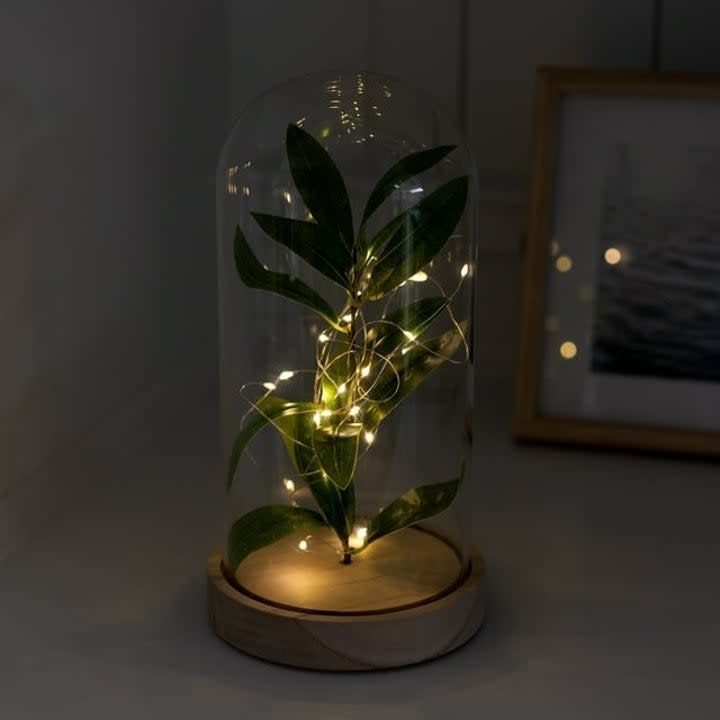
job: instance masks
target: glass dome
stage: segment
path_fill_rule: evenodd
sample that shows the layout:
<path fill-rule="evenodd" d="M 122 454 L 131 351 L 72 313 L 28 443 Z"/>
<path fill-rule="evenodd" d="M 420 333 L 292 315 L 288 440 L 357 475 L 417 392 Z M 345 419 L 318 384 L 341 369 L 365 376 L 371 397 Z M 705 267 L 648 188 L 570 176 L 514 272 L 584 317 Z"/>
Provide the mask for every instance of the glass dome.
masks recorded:
<path fill-rule="evenodd" d="M 471 157 L 455 127 L 425 98 L 392 79 L 364 73 L 307 76 L 275 88 L 254 101 L 234 126 L 221 154 L 218 170 L 218 216 L 222 426 L 227 490 L 224 572 L 236 589 L 277 606 L 316 612 L 360 613 L 418 604 L 451 591 L 468 571 L 468 553 L 462 527 L 462 485 L 470 479 L 470 342 L 474 256 L 474 171 Z"/>

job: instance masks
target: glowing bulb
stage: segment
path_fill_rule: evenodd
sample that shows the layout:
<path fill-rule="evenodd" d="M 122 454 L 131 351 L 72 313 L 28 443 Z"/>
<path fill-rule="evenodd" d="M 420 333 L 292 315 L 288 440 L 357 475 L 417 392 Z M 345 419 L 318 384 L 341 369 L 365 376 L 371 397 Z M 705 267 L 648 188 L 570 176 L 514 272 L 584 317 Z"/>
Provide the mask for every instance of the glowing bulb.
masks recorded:
<path fill-rule="evenodd" d="M 622 259 L 622 255 L 621 251 L 616 248 L 612 247 L 607 249 L 604 255 L 604 259 L 608 264 L 613 265 L 618 264 Z"/>
<path fill-rule="evenodd" d="M 291 493 L 295 492 L 295 484 L 293 480 L 289 478 L 283 478 L 283 483 L 287 491 Z"/>
<path fill-rule="evenodd" d="M 304 540 L 300 540 L 298 544 L 298 548 L 302 551 L 307 551 L 308 547 L 308 543 L 306 539 L 302 539 Z"/>
<path fill-rule="evenodd" d="M 555 263 L 556 267 L 559 272 L 568 272 L 572 268 L 573 264 L 572 259 L 566 255 L 562 255 L 558 257 Z"/>
<path fill-rule="evenodd" d="M 401 349 L 401 354 L 404 355 L 411 350 L 411 348 L 410 346 L 406 346 Z"/>
<path fill-rule="evenodd" d="M 371 431 L 366 431 L 364 435 L 365 440 L 367 443 L 369 445 L 373 443 L 375 439 L 375 434 Z"/>
<path fill-rule="evenodd" d="M 362 378 L 366 377 L 370 374 L 371 368 L 369 364 L 360 369 L 360 374 Z"/>
<path fill-rule="evenodd" d="M 293 377 L 295 373 L 292 371 L 285 370 L 287 371 L 283 371 L 279 374 L 277 379 L 281 381 L 287 380 L 292 378 Z"/>
<path fill-rule="evenodd" d="M 350 323 L 352 320 L 352 315 L 349 313 L 341 317 L 341 319 L 346 323 Z"/>
<path fill-rule="evenodd" d="M 318 337 L 318 341 L 321 343 L 325 343 L 329 341 L 330 337 L 324 332 L 322 332 Z"/>
<path fill-rule="evenodd" d="M 366 542 L 368 531 L 366 526 L 356 526 L 348 538 L 348 544 L 351 549 L 358 550 L 363 548 Z"/>
<path fill-rule="evenodd" d="M 313 416 L 313 421 L 315 425 L 315 426 L 319 428 L 321 424 L 321 417 L 320 413 L 316 412 Z"/>
<path fill-rule="evenodd" d="M 329 409 L 325 409 L 320 412 L 320 416 L 323 418 L 327 418 L 331 416 L 332 416 L 332 411 Z"/>
<path fill-rule="evenodd" d="M 337 393 L 339 394 L 343 394 L 346 392 L 347 388 L 346 383 L 341 383 L 337 388 Z"/>
<path fill-rule="evenodd" d="M 408 340 L 413 341 L 416 339 L 416 335 L 410 331 L 408 330 L 403 330 L 403 333 Z"/>
<path fill-rule="evenodd" d="M 460 272 L 461 278 L 465 278 L 468 274 L 470 270 L 469 264 L 465 263 L 462 267 Z"/>
<path fill-rule="evenodd" d="M 262 384 L 267 390 L 272 391 L 276 389 L 276 385 L 274 383 L 270 382 L 266 382 Z"/>
<path fill-rule="evenodd" d="M 291 196 L 289 192 L 290 191 L 285 190 L 282 194 L 285 200 L 289 205 L 291 202 Z"/>
<path fill-rule="evenodd" d="M 349 415 L 353 417 L 357 417 L 359 415 L 360 411 L 360 407 L 356 405 L 349 410 Z"/>
<path fill-rule="evenodd" d="M 423 271 L 419 271 L 409 278 L 410 281 L 417 282 L 424 282 L 428 279 L 428 275 L 424 272 Z"/>
<path fill-rule="evenodd" d="M 572 341 L 566 341 L 561 344 L 560 348 L 560 352 L 561 356 L 565 359 L 573 359 L 577 354 L 577 346 Z"/>

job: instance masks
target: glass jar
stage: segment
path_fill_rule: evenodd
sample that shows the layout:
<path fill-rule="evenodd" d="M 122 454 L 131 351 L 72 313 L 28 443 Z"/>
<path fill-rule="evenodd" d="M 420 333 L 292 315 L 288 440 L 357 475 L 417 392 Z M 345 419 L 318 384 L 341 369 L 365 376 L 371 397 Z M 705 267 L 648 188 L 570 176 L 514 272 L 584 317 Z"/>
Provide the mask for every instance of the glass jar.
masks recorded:
<path fill-rule="evenodd" d="M 462 521 L 462 488 L 470 479 L 470 349 L 474 261 L 474 172 L 472 159 L 458 132 L 426 98 L 383 76 L 358 73 L 308 76 L 277 87 L 255 100 L 235 125 L 221 153 L 217 176 L 222 420 L 227 506 L 223 568 L 228 581 L 245 594 L 276 606 L 309 612 L 360 613 L 415 606 L 451 592 L 468 572 L 469 557 Z"/>

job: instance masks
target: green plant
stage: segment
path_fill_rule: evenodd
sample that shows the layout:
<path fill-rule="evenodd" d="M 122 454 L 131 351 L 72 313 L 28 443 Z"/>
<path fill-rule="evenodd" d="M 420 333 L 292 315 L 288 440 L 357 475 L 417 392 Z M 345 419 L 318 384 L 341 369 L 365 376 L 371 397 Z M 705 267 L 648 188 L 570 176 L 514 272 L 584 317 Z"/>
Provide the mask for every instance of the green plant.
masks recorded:
<path fill-rule="evenodd" d="M 449 306 L 452 298 L 443 292 L 382 313 L 378 320 L 366 320 L 365 311 L 370 303 L 391 299 L 399 287 L 412 278 L 426 279 L 429 266 L 446 244 L 465 210 L 468 187 L 468 176 L 454 178 L 393 219 L 371 237 L 367 233 L 368 220 L 402 183 L 434 166 L 456 148 L 446 145 L 409 154 L 386 172 L 369 195 L 357 234 L 354 230 L 350 203 L 342 176 L 328 153 L 311 135 L 293 124 L 287 128 L 286 147 L 292 179 L 313 220 L 305 221 L 252 212 L 255 223 L 272 239 L 286 247 L 343 290 L 345 301 L 339 313 L 312 288 L 298 278 L 268 270 L 256 258 L 239 226 L 234 233 L 234 255 L 238 273 L 245 286 L 278 294 L 313 310 L 328 325 L 318 336 L 313 399 L 303 403 L 278 397 L 275 382 L 264 383 L 266 393 L 254 400 L 233 445 L 227 469 L 227 490 L 232 487 L 240 458 L 255 434 L 269 423 L 279 432 L 296 472 L 309 488 L 318 509 L 279 505 L 260 507 L 239 518 L 230 529 L 227 545 L 227 561 L 233 571 L 248 554 L 291 533 L 323 526 L 331 527 L 341 543 L 344 562 L 381 537 L 442 512 L 455 498 L 465 467 L 450 481 L 417 487 L 394 500 L 370 520 L 361 544 L 351 542 L 355 521 L 355 476 L 361 445 L 370 447 L 381 424 L 439 365 L 451 359 L 462 346 L 467 350 L 464 324 L 456 321 Z M 434 320 L 444 312 L 451 318 L 451 329 L 428 339 L 424 337 Z M 278 378 L 283 381 L 293 374 L 289 370 Z M 466 264 L 460 273 L 463 279 L 469 271 Z"/>

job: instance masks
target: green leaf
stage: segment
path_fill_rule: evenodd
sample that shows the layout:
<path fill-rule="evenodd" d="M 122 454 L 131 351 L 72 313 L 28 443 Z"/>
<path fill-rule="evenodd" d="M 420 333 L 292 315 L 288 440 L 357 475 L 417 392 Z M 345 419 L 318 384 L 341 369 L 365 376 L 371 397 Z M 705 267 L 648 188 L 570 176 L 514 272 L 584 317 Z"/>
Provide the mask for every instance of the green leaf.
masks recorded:
<path fill-rule="evenodd" d="M 352 427 L 346 426 L 346 429 L 338 428 L 316 428 L 313 433 L 313 446 L 319 463 L 322 469 L 336 486 L 344 490 L 352 481 L 357 462 L 360 432 L 363 427 L 359 424 L 352 423 Z"/>
<path fill-rule="evenodd" d="M 339 328 L 336 316 L 328 302 L 311 288 L 299 279 L 286 274 L 269 271 L 262 266 L 249 246 L 242 232 L 238 226 L 235 231 L 234 246 L 234 252 L 236 267 L 239 275 L 244 284 L 249 287 L 274 293 L 304 305 L 317 313 L 332 326 Z"/>
<path fill-rule="evenodd" d="M 420 299 L 404 307 L 399 308 L 381 320 L 373 323 L 370 330 L 374 342 L 373 349 L 387 358 L 402 345 L 406 344 L 409 340 L 408 334 L 416 338 L 421 336 L 435 317 L 449 304 L 449 298 L 442 296 L 434 296 Z"/>
<path fill-rule="evenodd" d="M 392 192 L 404 182 L 416 175 L 429 169 L 435 165 L 447 155 L 456 148 L 455 144 L 428 149 L 413 153 L 403 158 L 389 169 L 378 182 L 372 191 L 366 205 L 362 219 L 363 224 Z"/>
<path fill-rule="evenodd" d="M 348 276 L 352 263 L 351 253 L 335 236 L 316 223 L 259 213 L 251 213 L 256 222 L 266 234 L 298 255 L 312 267 L 343 288 L 347 288 L 349 284 Z"/>
<path fill-rule="evenodd" d="M 389 413 L 393 410 L 423 382 L 431 372 L 453 356 L 463 342 L 463 333 L 458 328 L 453 328 L 441 335 L 421 343 L 405 354 L 394 360 L 391 367 L 384 367 L 368 392 L 369 399 L 364 405 L 364 416 L 365 426 L 376 429 Z"/>
<path fill-rule="evenodd" d="M 226 552 L 230 572 L 234 572 L 243 560 L 251 553 L 277 541 L 290 534 L 301 531 L 310 531 L 326 524 L 321 515 L 313 510 L 297 507 L 272 505 L 258 508 L 244 515 L 234 522 L 228 534 Z"/>
<path fill-rule="evenodd" d="M 354 489 L 351 485 L 346 491 L 340 490 L 323 472 L 313 446 L 313 434 L 315 427 L 313 420 L 313 412 L 287 415 L 278 419 L 276 423 L 283 433 L 283 441 L 293 464 L 308 486 L 328 525 L 334 529 L 341 541 L 345 542 L 352 528 L 354 509 Z"/>
<path fill-rule="evenodd" d="M 291 173 L 297 189 L 314 219 L 328 230 L 340 237 L 348 250 L 352 248 L 354 236 L 350 202 L 342 176 L 332 159 L 323 146 L 308 133 L 296 125 L 290 124 L 287 129 L 286 146 Z"/>
<path fill-rule="evenodd" d="M 304 412 L 312 412 L 312 405 L 305 403 L 291 402 L 275 396 L 270 395 L 260 398 L 255 404 L 255 408 L 245 421 L 232 446 L 229 460 L 226 479 L 226 490 L 230 491 L 241 456 L 253 437 L 266 425 L 284 416 Z"/>
<path fill-rule="evenodd" d="M 335 337 L 330 341 L 324 344 L 321 350 L 320 361 L 322 369 L 321 375 L 322 395 L 323 405 L 333 411 L 345 404 L 346 399 L 343 395 L 338 393 L 338 387 L 347 382 L 351 375 L 353 362 L 350 350 L 350 343 L 342 337 Z"/>
<path fill-rule="evenodd" d="M 391 235 L 383 248 L 374 239 L 372 243 L 380 257 L 372 269 L 365 297 L 375 301 L 394 289 L 434 259 L 444 246 L 457 225 L 465 209 L 468 187 L 468 176 L 463 176 L 450 181 L 436 190 L 400 216 L 391 221 L 379 234 L 384 237 Z"/>
<path fill-rule="evenodd" d="M 405 493 L 388 505 L 372 519 L 368 525 L 367 546 L 380 538 L 438 514 L 447 508 L 455 498 L 465 472 L 465 461 L 461 465 L 459 476 L 451 481 L 436 484 L 419 486 Z"/>

